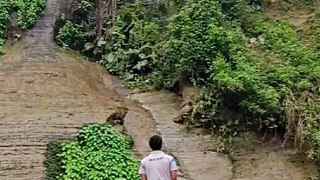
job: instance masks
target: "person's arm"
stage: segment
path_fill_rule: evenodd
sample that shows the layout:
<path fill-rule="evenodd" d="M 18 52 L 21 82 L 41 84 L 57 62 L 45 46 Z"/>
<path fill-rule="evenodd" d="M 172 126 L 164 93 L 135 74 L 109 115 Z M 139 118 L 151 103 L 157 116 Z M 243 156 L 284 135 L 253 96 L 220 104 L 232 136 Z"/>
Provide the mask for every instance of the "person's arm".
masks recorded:
<path fill-rule="evenodd" d="M 171 180 L 177 180 L 177 171 L 178 169 L 175 158 L 173 156 L 170 164 L 170 166 Z"/>
<path fill-rule="evenodd" d="M 171 173 L 171 180 L 177 180 L 177 170 L 172 170 Z"/>
<path fill-rule="evenodd" d="M 145 167 L 142 162 L 141 162 L 139 170 L 139 173 L 141 177 L 141 180 L 147 180 L 146 172 L 145 171 Z"/>
<path fill-rule="evenodd" d="M 141 180 L 147 180 L 146 174 L 141 174 Z"/>

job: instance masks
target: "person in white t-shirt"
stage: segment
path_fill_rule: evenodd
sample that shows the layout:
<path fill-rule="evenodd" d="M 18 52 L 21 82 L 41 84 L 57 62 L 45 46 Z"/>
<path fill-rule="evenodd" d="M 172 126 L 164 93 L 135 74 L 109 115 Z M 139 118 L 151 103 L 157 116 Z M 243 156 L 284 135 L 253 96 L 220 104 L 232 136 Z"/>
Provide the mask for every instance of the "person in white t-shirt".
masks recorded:
<path fill-rule="evenodd" d="M 141 161 L 140 169 L 139 172 L 141 176 L 141 180 L 177 180 L 177 172 L 178 168 L 174 157 L 171 156 L 166 154 L 162 151 L 161 152 L 162 144 L 162 139 L 160 136 L 156 135 L 152 137 L 151 137 L 149 141 L 149 145 L 152 150 L 152 152 L 146 157 Z"/>

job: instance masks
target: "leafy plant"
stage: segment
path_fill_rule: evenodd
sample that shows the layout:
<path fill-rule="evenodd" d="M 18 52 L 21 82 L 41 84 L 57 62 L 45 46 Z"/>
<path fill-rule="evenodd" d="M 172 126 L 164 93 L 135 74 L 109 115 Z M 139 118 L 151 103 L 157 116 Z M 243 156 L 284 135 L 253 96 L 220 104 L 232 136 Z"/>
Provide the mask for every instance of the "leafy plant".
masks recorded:
<path fill-rule="evenodd" d="M 44 0 L 25 0 L 21 1 L 18 1 L 18 9 L 19 7 L 18 14 L 18 24 L 21 29 L 26 29 L 30 28 L 35 25 L 37 18 L 43 11 L 45 7 L 46 3 L 46 1 Z"/>
<path fill-rule="evenodd" d="M 63 149 L 63 143 L 61 142 L 52 142 L 50 143 L 49 143 L 47 152 L 45 156 L 46 156 L 45 166 L 47 167 L 46 172 L 46 180 L 54 180 L 61 179 L 61 174 L 63 174 L 65 170 L 65 169 L 63 166 L 62 160 L 61 156 L 57 156 L 63 152 L 62 147 Z"/>
<path fill-rule="evenodd" d="M 98 124 L 91 124 L 87 126 L 85 126 L 79 131 L 78 140 L 81 146 L 82 147 L 86 149 L 86 151 L 96 151 L 100 150 L 104 148 L 110 149 L 127 150 L 131 148 L 130 146 L 129 139 L 125 136 L 116 132 L 111 126 L 105 126 Z"/>
<path fill-rule="evenodd" d="M 295 29 L 288 22 L 273 20 L 265 15 L 262 8 L 264 1 L 256 0 L 185 0 L 170 0 L 175 6 L 174 15 L 169 18 L 165 11 L 170 9 L 172 4 L 164 8 L 156 3 L 146 5 L 138 1 L 121 7 L 116 20 L 112 22 L 107 20 L 104 25 L 106 32 L 97 43 L 93 42 L 92 31 L 94 27 L 81 25 L 69 22 L 61 30 L 59 36 L 62 42 L 72 48 L 87 51 L 94 51 L 94 54 L 99 54 L 99 62 L 105 66 L 111 73 L 116 74 L 126 81 L 127 86 L 132 87 L 147 88 L 151 85 L 160 88 L 172 89 L 182 79 L 187 79 L 203 90 L 194 104 L 192 115 L 187 123 L 200 125 L 217 131 L 225 137 L 236 135 L 239 131 L 256 130 L 269 130 L 276 131 L 280 129 L 286 129 L 286 140 L 293 136 L 296 146 L 300 147 L 308 141 L 311 145 L 309 155 L 315 159 L 320 157 L 320 146 L 318 134 L 319 129 L 319 88 L 320 68 L 318 47 L 314 44 L 312 49 L 301 42 Z M 314 27 L 315 44 L 317 40 L 319 21 Z M 98 146 L 110 146 L 102 143 Z M 160 12 L 161 7 L 165 10 Z"/>
<path fill-rule="evenodd" d="M 5 40 L 7 36 L 7 29 L 10 18 L 11 8 L 10 2 L 9 4 L 8 1 L 4 0 L 0 0 L 0 55 L 4 53 L 4 51 L 3 47 L 5 43 Z"/>
<path fill-rule="evenodd" d="M 59 30 L 57 38 L 58 41 L 62 46 L 67 47 L 71 49 L 80 49 L 80 50 L 84 48 L 86 43 L 91 40 L 94 36 L 91 32 L 91 28 L 88 24 L 84 23 L 79 24 L 75 24 L 69 21 L 67 21 L 63 27 Z"/>
<path fill-rule="evenodd" d="M 146 76 L 152 72 L 155 63 L 157 47 L 156 45 L 160 40 L 161 36 L 160 32 L 161 28 L 156 17 L 153 19 L 148 10 L 142 5 L 140 1 L 137 1 L 136 3 L 128 5 L 120 10 L 118 18 L 111 31 L 113 45 L 108 50 L 102 60 L 104 64 L 111 73 L 118 74 L 129 81 L 135 80 L 139 81 L 141 76 Z"/>
<path fill-rule="evenodd" d="M 88 14 L 92 11 L 94 7 L 94 3 L 91 1 L 81 0 L 83 1 L 80 1 L 78 5 L 78 9 L 82 10 L 83 11 L 87 14 Z"/>
<path fill-rule="evenodd" d="M 4 53 L 4 51 L 3 47 L 5 43 L 5 39 L 7 38 L 8 25 L 10 20 L 10 16 L 13 11 L 18 11 L 18 24 L 21 29 L 25 29 L 30 28 L 34 25 L 35 25 L 36 21 L 39 16 L 43 11 L 45 7 L 46 1 L 44 0 L 0 0 L 0 55 Z"/>
<path fill-rule="evenodd" d="M 77 141 L 58 141 L 49 146 L 49 152 L 47 156 L 46 166 L 47 168 L 47 175 L 46 179 L 89 179 L 87 180 L 102 179 L 109 180 L 122 179 L 139 180 L 138 169 L 139 163 L 134 159 L 130 151 L 132 141 L 127 136 L 120 134 L 109 125 L 103 124 L 89 124 L 80 129 Z"/>

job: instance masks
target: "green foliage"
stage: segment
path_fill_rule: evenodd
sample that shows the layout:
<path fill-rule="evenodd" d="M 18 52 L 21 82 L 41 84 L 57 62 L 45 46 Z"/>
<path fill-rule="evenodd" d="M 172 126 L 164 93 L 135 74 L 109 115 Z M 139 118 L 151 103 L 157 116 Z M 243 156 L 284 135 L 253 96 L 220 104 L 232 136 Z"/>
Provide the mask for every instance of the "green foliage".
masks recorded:
<path fill-rule="evenodd" d="M 228 34 L 223 32 L 224 30 L 224 18 L 218 3 L 215 1 L 200 1 L 196 2 L 190 1 L 186 6 L 181 9 L 180 13 L 174 16 L 169 22 L 167 40 L 163 46 L 163 60 L 159 61 L 160 66 L 165 67 L 164 71 L 169 71 L 168 75 L 172 77 L 165 79 L 171 79 L 172 82 L 166 84 L 172 84 L 176 80 L 175 77 L 179 77 L 180 75 L 189 76 L 194 79 L 201 79 L 205 80 L 208 76 L 207 72 L 214 58 L 220 53 L 216 47 L 220 45 L 219 42 L 214 42 L 217 40 L 214 36 L 210 36 L 210 33 L 215 33 Z M 204 3 L 209 3 L 205 7 Z"/>
<path fill-rule="evenodd" d="M 0 55 L 4 53 L 4 49 L 3 48 L 7 34 L 7 30 L 9 21 L 10 20 L 11 6 L 9 2 L 5 0 L 0 0 Z"/>
<path fill-rule="evenodd" d="M 63 27 L 59 30 L 57 38 L 59 44 L 65 47 L 67 47 L 71 49 L 80 49 L 80 50 L 84 49 L 86 43 L 91 40 L 94 36 L 94 35 L 91 30 L 91 28 L 88 24 L 84 23 L 76 24 L 69 21 L 67 21 Z"/>
<path fill-rule="evenodd" d="M 239 17 L 246 17 L 245 13 L 241 12 L 247 5 L 242 1 L 221 1 L 220 4 L 213 1 L 189 1 L 178 14 L 172 17 L 168 26 L 168 33 L 162 50 L 161 59 L 157 65 L 156 77 L 160 79 L 161 86 L 170 88 L 178 80 L 186 77 L 191 79 L 196 85 L 204 87 L 204 91 L 195 104 L 191 121 L 193 123 L 200 123 L 218 130 L 221 134 L 231 135 L 245 127 L 257 127 L 257 125 L 270 129 L 286 128 L 289 134 L 293 136 L 297 147 L 307 141 L 313 141 L 312 149 L 316 150 L 310 154 L 315 154 L 319 148 L 312 133 L 319 131 L 318 118 L 315 114 L 316 110 L 319 85 L 318 80 L 319 64 L 317 60 L 319 55 L 313 52 L 299 42 L 298 36 L 293 27 L 284 22 L 275 22 L 268 20 L 260 21 L 259 19 L 242 21 Z M 251 31 L 250 35 L 256 35 L 257 43 L 260 50 L 276 56 L 266 60 L 251 54 L 243 32 L 238 28 L 245 22 L 250 22 Z M 226 118 L 225 108 L 233 112 L 234 118 Z M 227 17 L 224 14 L 228 6 L 233 6 Z M 311 98 L 306 99 L 306 94 L 312 94 Z M 286 105 L 292 100 L 294 105 L 290 106 Z M 238 22 L 231 25 L 228 20 Z M 302 117 L 297 123 L 296 117 Z M 202 4 L 211 4 L 206 7 Z M 297 114 L 294 109 L 299 109 Z"/>
<path fill-rule="evenodd" d="M 63 174 L 65 169 L 64 169 L 62 161 L 62 158 L 59 156 L 57 156 L 63 152 L 62 147 L 63 149 L 63 143 L 61 142 L 52 142 L 51 144 L 50 142 L 47 149 L 45 165 L 47 167 L 46 172 L 46 180 L 54 180 L 61 179 L 61 174 Z"/>
<path fill-rule="evenodd" d="M 81 1 L 80 1 L 78 5 L 78 9 L 82 10 L 83 11 L 87 14 L 89 14 L 94 8 L 94 3 L 90 1 L 83 0 Z"/>
<path fill-rule="evenodd" d="M 59 45 L 69 49 L 78 50 L 89 56 L 93 54 L 97 54 L 97 52 L 93 52 L 96 48 L 95 44 L 96 36 L 96 28 L 95 30 L 96 21 L 95 23 L 96 18 L 91 16 L 94 14 L 95 4 L 93 0 L 82 0 L 77 2 L 73 15 L 76 19 L 70 19 L 66 20 L 61 18 L 62 25 L 58 30 L 57 35 L 55 38 Z M 96 44 L 100 45 L 102 41 Z"/>
<path fill-rule="evenodd" d="M 86 149 L 86 151 L 96 151 L 100 150 L 104 148 L 110 149 L 127 150 L 131 148 L 130 143 L 127 137 L 118 133 L 113 129 L 109 126 L 103 126 L 99 124 L 91 124 L 89 125 L 84 127 L 79 131 L 78 140 L 78 141 L 82 147 Z"/>
<path fill-rule="evenodd" d="M 217 128 L 227 123 L 227 122 L 217 116 L 222 109 L 231 107 L 245 111 L 247 116 L 256 119 L 262 118 L 267 119 L 272 115 L 278 115 L 281 111 L 281 94 L 273 87 L 269 84 L 267 74 L 264 70 L 248 52 L 246 40 L 242 31 L 237 27 L 231 26 L 222 12 L 221 6 L 218 2 L 205 0 L 200 1 L 190 1 L 180 12 L 170 20 L 168 27 L 168 35 L 163 47 L 163 58 L 159 63 L 160 70 L 163 77 L 163 86 L 167 85 L 171 86 L 180 78 L 190 78 L 197 85 L 206 87 L 205 94 L 197 103 L 193 113 L 195 119 L 206 124 L 210 123 Z M 274 123 L 266 127 L 274 128 Z M 250 123 L 257 124 L 257 120 Z"/>
<path fill-rule="evenodd" d="M 3 47 L 5 42 L 5 40 L 7 37 L 8 25 L 10 20 L 10 16 L 13 11 L 18 11 L 18 24 L 21 29 L 26 29 L 31 27 L 36 24 L 36 20 L 39 15 L 44 10 L 46 2 L 45 0 L 0 0 L 0 55 L 4 53 Z"/>
<path fill-rule="evenodd" d="M 144 77 L 148 75 L 154 68 L 155 59 L 156 59 L 157 44 L 161 39 L 161 26 L 159 22 L 159 18 L 151 11 L 150 11 L 143 6 L 139 0 L 138 2 L 126 6 L 119 11 L 119 15 L 111 31 L 112 44 L 107 44 L 103 47 L 106 49 L 105 54 L 102 59 L 103 63 L 111 73 L 118 74 L 128 81 L 134 81 L 138 83 L 143 81 Z M 151 16 L 152 13 L 155 16 Z"/>
<path fill-rule="evenodd" d="M 70 21 L 66 21 L 65 25 L 60 29 L 56 38 L 59 44 L 72 49 L 79 50 L 88 56 L 99 58 L 99 62 L 103 65 L 113 74 L 119 75 L 128 82 L 126 87 L 138 86 L 142 87 L 152 83 L 148 77 L 155 67 L 154 66 L 157 55 L 158 44 L 162 37 L 161 32 L 165 23 L 165 18 L 162 14 L 167 13 L 163 3 L 157 3 L 149 5 L 146 7 L 142 5 L 141 1 L 137 1 L 133 4 L 129 4 L 120 9 L 116 20 L 112 21 L 106 17 L 104 25 L 105 31 L 100 39 L 97 41 L 95 30 L 95 23 L 89 20 L 93 19 L 95 22 L 95 18 L 89 17 L 90 14 L 94 14 L 93 3 L 90 1 L 83 1 L 85 0 L 79 2 L 77 6 L 78 10 L 84 11 L 87 17 L 83 21 L 79 22 L 76 20 Z"/>
<path fill-rule="evenodd" d="M 268 65 L 273 69 L 271 74 L 269 76 L 270 80 L 274 81 L 278 87 L 284 87 L 286 94 L 282 104 L 284 107 L 286 113 L 285 117 L 287 126 L 287 133 L 293 136 L 297 147 L 300 147 L 307 143 L 311 142 L 311 149 L 308 156 L 317 159 L 320 157 L 320 150 L 318 133 L 320 129 L 319 122 L 319 114 L 318 114 L 320 105 L 319 98 L 319 93 L 318 89 L 320 88 L 319 80 L 319 70 L 320 66 L 319 57 L 319 53 L 308 48 L 299 41 L 297 32 L 286 22 L 275 22 L 270 20 L 265 22 L 258 21 L 255 25 L 257 32 L 259 32 L 261 41 L 259 46 L 265 51 L 270 51 L 275 54 L 282 60 L 273 65 Z"/>
<path fill-rule="evenodd" d="M 169 2 L 173 4 L 175 6 L 179 8 L 181 8 L 186 4 L 188 0 L 169 0 Z"/>
<path fill-rule="evenodd" d="M 288 137 L 292 135 L 298 148 L 307 142 L 311 143 L 310 156 L 316 159 L 320 157 L 320 143 L 318 135 L 320 124 L 318 115 L 319 109 L 319 92 L 320 64 L 318 60 L 320 54 L 317 47 L 310 49 L 301 42 L 295 29 L 287 22 L 277 21 L 270 18 L 263 18 L 263 7 L 264 1 L 256 0 L 189 0 L 183 1 L 172 0 L 176 14 L 169 18 L 155 5 L 143 5 L 139 0 L 135 3 L 126 5 L 119 10 L 117 20 L 113 22 L 106 22 L 105 27 L 107 31 L 96 45 L 85 36 L 78 35 L 88 33 L 92 27 L 83 30 L 76 24 L 67 23 L 60 31 L 59 38 L 70 47 L 78 49 L 82 46 L 87 50 L 93 50 L 101 56 L 100 62 L 112 73 L 119 75 L 131 87 L 154 85 L 158 88 L 171 89 L 180 79 L 190 79 L 195 85 L 203 89 L 194 105 L 191 119 L 188 123 L 201 125 L 212 128 L 226 137 L 234 135 L 241 131 L 259 127 L 264 130 L 269 129 L 286 129 Z M 314 30 L 317 38 L 317 27 L 320 23 L 315 23 Z"/>
<path fill-rule="evenodd" d="M 33 27 L 35 24 L 38 16 L 42 13 L 44 9 L 46 4 L 46 0 L 24 0 L 22 1 L 18 1 L 18 9 L 19 7 L 18 14 L 18 24 L 21 29 L 27 29 Z"/>
<path fill-rule="evenodd" d="M 103 124 L 89 124 L 80 129 L 77 141 L 61 141 L 53 143 L 49 147 L 49 152 L 47 156 L 46 166 L 47 168 L 46 179 L 58 179 L 71 180 L 78 179 L 76 180 L 89 179 L 87 180 L 102 179 L 109 180 L 122 179 L 139 180 L 138 169 L 138 162 L 133 157 L 130 151 L 132 142 L 129 138 L 115 131 L 111 126 Z"/>
<path fill-rule="evenodd" d="M 249 2 L 246 0 L 219 0 L 219 2 L 221 5 L 222 10 L 224 14 L 228 16 L 229 19 L 234 21 L 238 21 L 239 25 L 242 25 L 247 19 L 245 18 L 249 16 L 248 15 L 247 13 L 253 13 L 253 10 L 251 6 L 249 4 L 251 3 L 258 4 L 262 5 L 258 2 Z M 261 0 L 256 0 L 259 1 Z"/>

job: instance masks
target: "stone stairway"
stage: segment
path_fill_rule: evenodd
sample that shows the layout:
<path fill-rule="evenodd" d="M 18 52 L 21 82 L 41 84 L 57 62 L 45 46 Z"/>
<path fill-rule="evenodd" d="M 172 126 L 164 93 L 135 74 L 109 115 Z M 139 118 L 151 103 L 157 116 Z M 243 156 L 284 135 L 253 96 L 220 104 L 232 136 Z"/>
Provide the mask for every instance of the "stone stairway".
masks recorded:
<path fill-rule="evenodd" d="M 149 137 L 157 132 L 160 133 L 163 138 L 165 147 L 164 148 L 166 152 L 174 154 L 179 160 L 181 164 L 181 169 L 184 175 L 185 176 L 179 179 L 198 180 L 228 180 L 232 178 L 232 165 L 226 156 L 215 153 L 205 153 L 198 145 L 197 140 L 187 136 L 187 134 L 179 130 L 179 126 L 173 122 L 173 118 L 178 114 L 179 101 L 175 95 L 165 92 L 156 92 L 152 93 L 141 93 L 132 95 L 131 99 L 138 101 L 142 107 L 149 111 L 151 116 L 148 118 L 152 118 L 156 125 L 152 127 L 151 120 L 147 121 L 147 115 L 140 115 L 135 112 L 136 116 L 131 117 L 130 113 L 135 113 L 130 111 L 126 118 L 130 122 L 126 125 L 129 134 L 131 134 L 135 141 L 139 143 L 136 147 L 136 150 L 145 156 L 150 151 L 147 142 Z"/>

